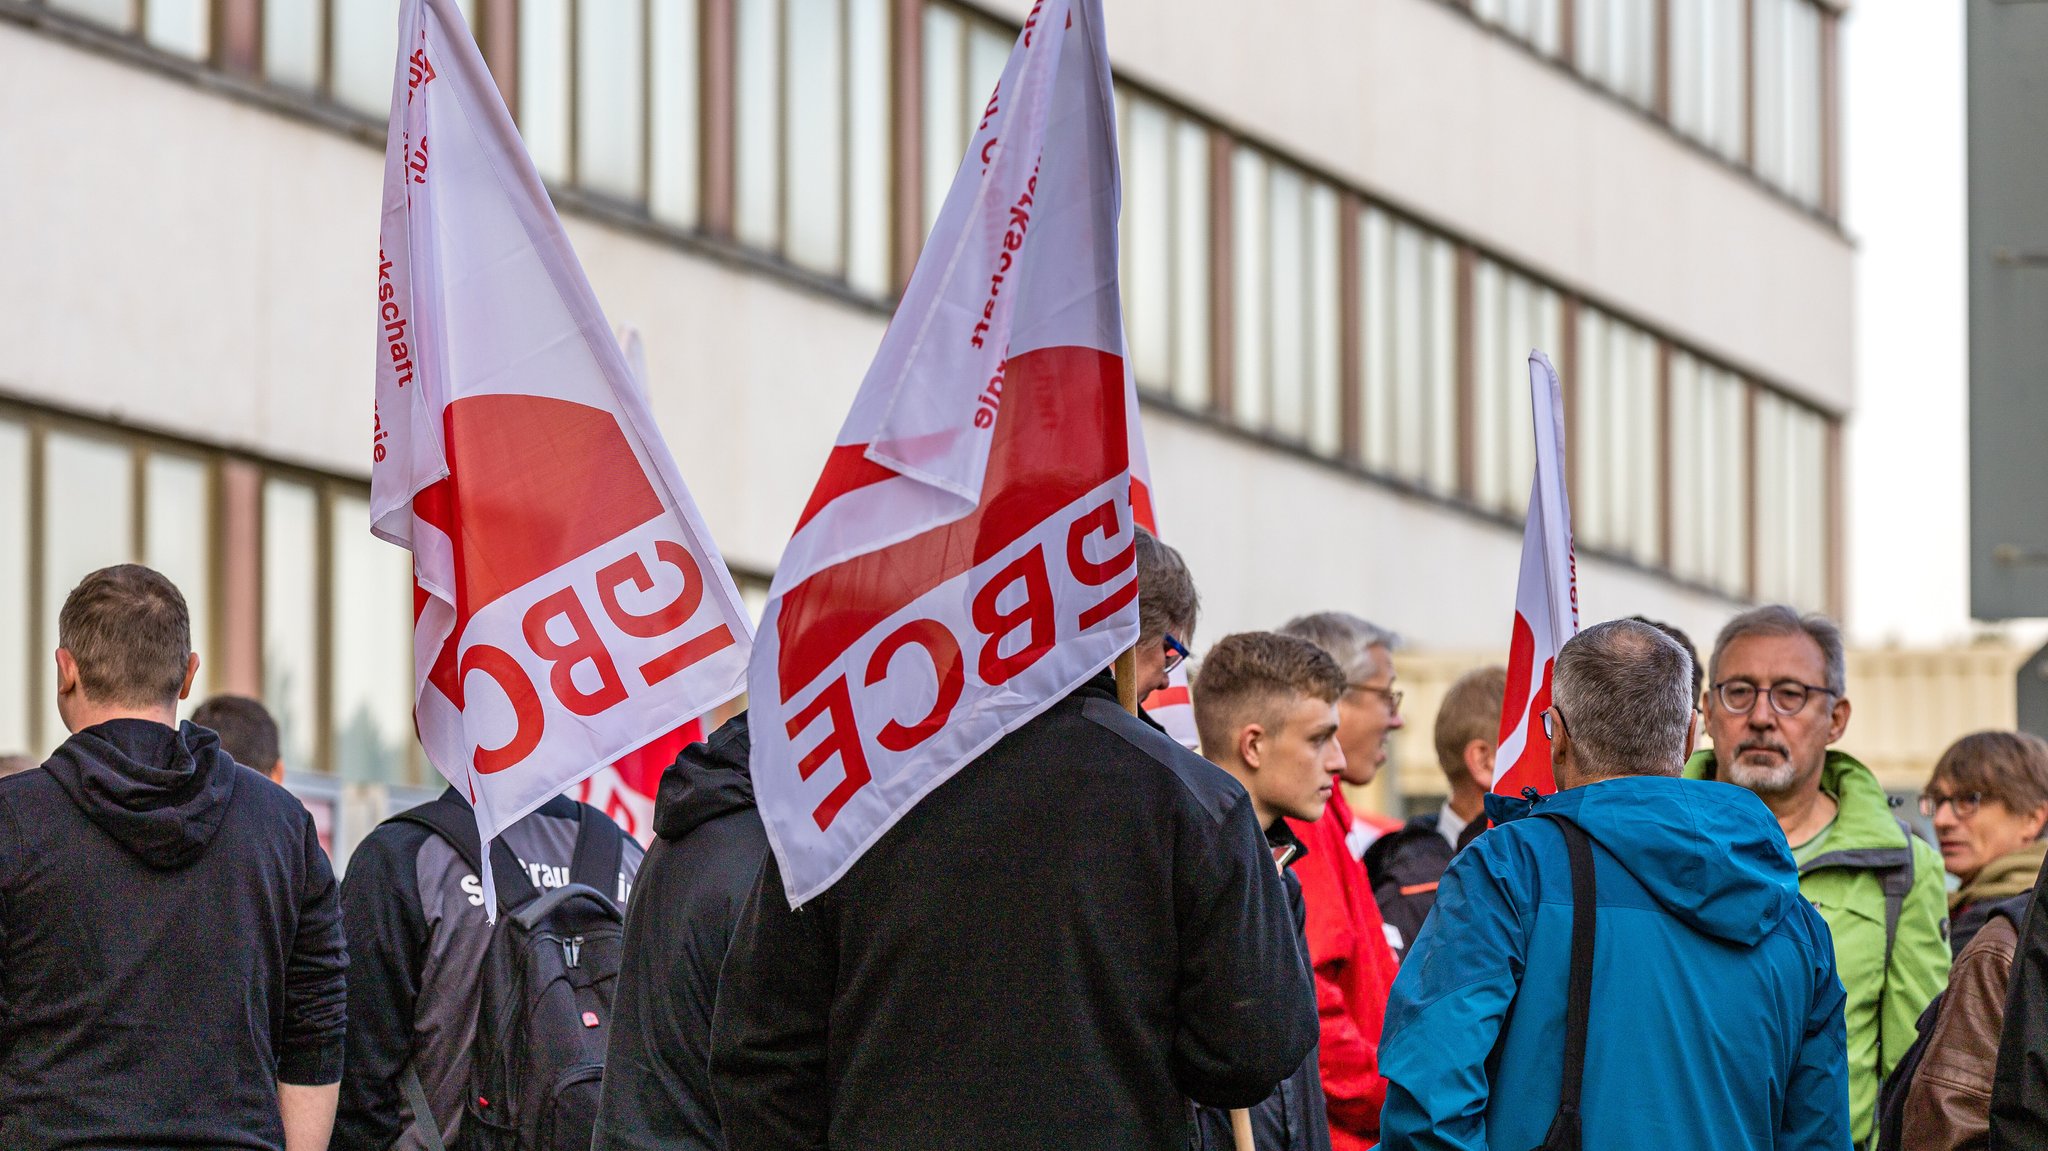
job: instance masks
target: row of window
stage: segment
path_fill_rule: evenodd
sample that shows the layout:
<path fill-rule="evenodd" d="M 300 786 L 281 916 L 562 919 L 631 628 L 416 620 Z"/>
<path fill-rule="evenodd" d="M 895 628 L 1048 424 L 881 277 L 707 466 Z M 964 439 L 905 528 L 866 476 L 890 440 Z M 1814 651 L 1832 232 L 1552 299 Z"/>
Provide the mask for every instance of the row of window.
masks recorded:
<path fill-rule="evenodd" d="M 1822 131 L 1830 69 L 1825 24 L 1832 19 L 1815 0 L 1563 0 L 1467 0 L 1475 17 L 1527 43 L 1540 54 L 1557 59 L 1636 106 L 1666 119 L 1675 129 L 1735 163 L 1749 165 L 1760 177 L 1808 207 L 1834 209 L 1825 202 L 1824 171 L 1829 143 Z"/>
<path fill-rule="evenodd" d="M 1827 599 L 1828 420 L 1820 413 L 1762 388 L 1626 322 L 1247 144 L 1228 144 L 1221 180 L 1212 179 L 1216 139 L 1192 119 L 1136 92 L 1119 93 L 1127 205 L 1122 241 L 1127 331 L 1140 388 L 1182 407 L 1218 414 L 1247 430 L 1511 519 L 1524 513 L 1534 460 L 1525 358 L 1531 347 L 1548 351 L 1572 390 L 1567 426 L 1579 540 L 1590 547 L 1739 596 L 1751 594 L 1819 606 Z M 1758 474 L 1773 476 L 1772 497 L 1751 510 L 1746 477 L 1754 433 Z M 1227 273 L 1216 271 L 1210 232 L 1218 214 L 1228 221 Z M 1750 516 L 1757 515 L 1755 564 L 1750 557 Z M 1752 434 L 1750 393 L 1758 405 Z"/>

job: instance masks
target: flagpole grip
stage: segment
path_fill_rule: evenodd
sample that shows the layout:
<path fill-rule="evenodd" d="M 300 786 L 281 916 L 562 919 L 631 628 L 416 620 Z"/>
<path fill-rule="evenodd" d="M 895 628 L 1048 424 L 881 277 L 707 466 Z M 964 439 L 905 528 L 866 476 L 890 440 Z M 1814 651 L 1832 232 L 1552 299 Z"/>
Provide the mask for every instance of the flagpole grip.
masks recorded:
<path fill-rule="evenodd" d="M 1137 648 L 1133 646 L 1120 654 L 1115 661 L 1113 674 L 1116 681 L 1119 704 L 1130 714 L 1137 714 L 1139 703 L 1137 695 L 1135 656 Z"/>
<path fill-rule="evenodd" d="M 1230 1113 L 1232 1134 L 1235 1151 L 1256 1151 L 1253 1139 L 1249 1109 L 1232 1109 Z"/>

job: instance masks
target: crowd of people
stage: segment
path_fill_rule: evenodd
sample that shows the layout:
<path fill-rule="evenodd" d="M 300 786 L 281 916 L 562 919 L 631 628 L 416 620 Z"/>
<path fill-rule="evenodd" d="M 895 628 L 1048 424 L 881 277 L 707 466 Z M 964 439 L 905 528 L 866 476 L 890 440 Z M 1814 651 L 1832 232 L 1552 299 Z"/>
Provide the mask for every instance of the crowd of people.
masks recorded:
<path fill-rule="evenodd" d="M 745 712 L 685 750 L 662 777 L 647 851 L 594 808 L 558 797 L 484 847 L 458 790 L 389 819 L 360 843 L 338 881 L 306 810 L 283 786 L 276 726 L 257 700 L 219 696 L 176 720 L 199 670 L 183 597 L 160 573 L 132 564 L 92 572 L 67 597 L 58 624 L 57 708 L 71 736 L 46 762 L 0 756 L 0 1147 L 724 1149 L 1076 1147 L 1298 1151 L 1428 1148 L 2048 1148 L 2048 912 L 2032 909 L 2048 848 L 2048 742 L 2013 731 L 1970 734 L 1940 757 L 1918 801 L 1937 842 L 1916 836 L 1870 771 L 1845 751 L 1852 713 L 1840 632 L 1830 620 L 1773 604 L 1729 620 L 1704 663 L 1682 631 L 1639 617 L 1588 626 L 1557 655 L 1544 725 L 1557 792 L 1490 793 L 1507 673 L 1473 668 L 1446 693 L 1431 736 L 1448 788 L 1442 807 L 1398 823 L 1349 807 L 1341 785 L 1370 783 L 1402 721 L 1395 633 L 1343 611 L 1312 614 L 1196 648 L 1199 594 L 1180 555 L 1140 532 L 1137 693 L 1161 688 L 1188 653 L 1199 755 L 1123 704 L 1109 671 L 1054 702 L 933 790 L 826 892 L 792 910 L 753 795 Z M 486 917 L 486 870 L 501 914 Z"/>

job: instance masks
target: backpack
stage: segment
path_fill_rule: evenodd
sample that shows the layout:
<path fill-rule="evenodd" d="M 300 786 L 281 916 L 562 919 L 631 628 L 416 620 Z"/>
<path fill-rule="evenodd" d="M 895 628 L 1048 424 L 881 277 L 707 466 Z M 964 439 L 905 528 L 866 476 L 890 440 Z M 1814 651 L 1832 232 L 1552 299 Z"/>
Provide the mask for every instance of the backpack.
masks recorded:
<path fill-rule="evenodd" d="M 542 893 L 500 837 L 490 847 L 499 912 L 480 972 L 477 1028 L 471 1047 L 472 1069 L 456 1151 L 588 1151 L 597 1115 L 614 993 L 622 959 L 623 915 L 611 896 L 622 864 L 624 835 L 614 822 L 590 806 L 582 804 L 569 884 Z M 480 876 L 480 840 L 471 811 L 459 803 L 436 800 L 394 818 L 425 826 L 450 844 Z M 416 1071 L 408 1065 L 402 1084 L 429 1151 L 446 1151 Z"/>
<path fill-rule="evenodd" d="M 1902 1151 L 1904 1106 L 1915 1074 L 1924 1057 L 1946 995 L 1946 988 L 1935 995 L 1916 1023 L 1917 1037 L 1881 1085 L 1876 1112 L 1877 1139 L 1872 1151 Z M 2001 916 L 2008 919 L 2017 930 L 2022 924 L 2033 893 L 2029 892 L 1991 905 L 1988 917 Z"/>

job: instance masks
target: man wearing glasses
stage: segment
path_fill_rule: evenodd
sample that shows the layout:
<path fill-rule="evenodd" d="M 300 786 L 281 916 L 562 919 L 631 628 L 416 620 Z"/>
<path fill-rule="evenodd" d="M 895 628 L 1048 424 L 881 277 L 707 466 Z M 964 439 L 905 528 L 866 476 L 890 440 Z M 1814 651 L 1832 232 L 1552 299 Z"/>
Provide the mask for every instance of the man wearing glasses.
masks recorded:
<path fill-rule="evenodd" d="M 1893 815 L 1888 798 L 1869 768 L 1830 746 L 1842 737 L 1850 718 L 1841 633 L 1831 619 L 1772 604 L 1737 615 L 1718 635 L 1708 670 L 1704 727 L 1714 746 L 1693 756 L 1685 771 L 1689 778 L 1719 779 L 1753 790 L 1778 819 L 1798 869 L 1800 890 L 1829 924 L 1844 989 L 1853 1137 L 1860 1148 L 1874 1142 L 1877 1087 L 1916 1038 L 1916 1019 L 1946 983 L 1950 960 L 1942 861 L 1933 847 L 1912 837 Z"/>

